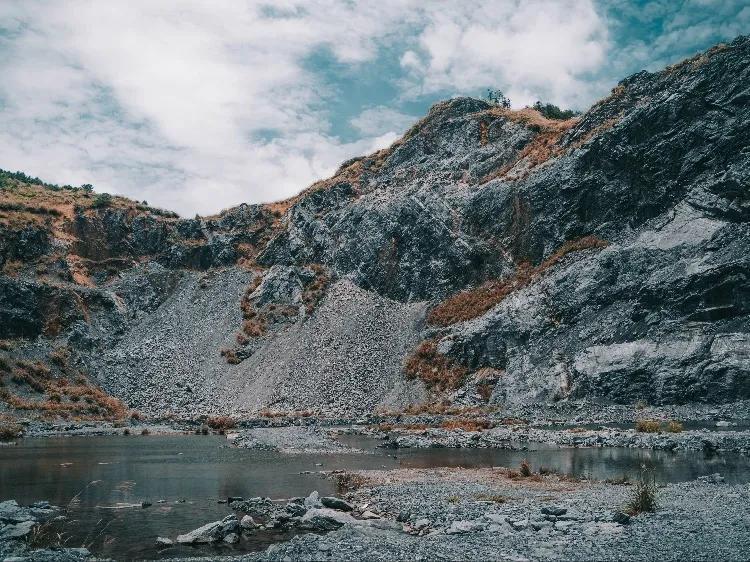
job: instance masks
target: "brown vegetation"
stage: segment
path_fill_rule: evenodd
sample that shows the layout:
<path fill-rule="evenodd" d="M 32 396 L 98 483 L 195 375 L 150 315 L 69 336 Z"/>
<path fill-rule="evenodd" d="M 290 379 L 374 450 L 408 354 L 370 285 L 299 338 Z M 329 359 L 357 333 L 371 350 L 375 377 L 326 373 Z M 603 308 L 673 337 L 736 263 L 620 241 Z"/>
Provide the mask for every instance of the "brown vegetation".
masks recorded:
<path fill-rule="evenodd" d="M 404 365 L 404 372 L 408 378 L 417 378 L 423 381 L 428 387 L 442 391 L 459 387 L 468 373 L 468 368 L 457 364 L 451 359 L 437 351 L 437 340 L 431 339 L 420 343 L 414 351 L 408 356 Z"/>
<path fill-rule="evenodd" d="M 650 433 L 656 433 L 660 431 L 660 423 L 658 420 L 646 419 L 641 419 L 636 421 L 635 428 L 637 432 Z"/>
<path fill-rule="evenodd" d="M 631 497 L 626 507 L 626 512 L 632 516 L 647 512 L 654 512 L 657 508 L 657 494 L 658 490 L 653 473 L 644 469 L 641 474 L 633 489 Z"/>
<path fill-rule="evenodd" d="M 530 284 L 547 270 L 561 261 L 567 254 L 587 249 L 607 247 L 608 243 L 594 236 L 590 235 L 571 241 L 566 242 L 552 254 L 538 265 L 534 267 L 527 263 L 521 263 L 513 274 L 505 279 L 488 281 L 473 289 L 465 290 L 450 297 L 432 309 L 427 317 L 428 323 L 435 326 L 447 326 L 480 316 L 502 301 L 506 297 L 512 293 Z"/>
<path fill-rule="evenodd" d="M 0 419 L 0 441 L 9 441 L 20 437 L 24 431 L 22 426 L 14 422 L 7 416 L 2 416 Z"/>
<path fill-rule="evenodd" d="M 500 107 L 493 107 L 476 115 L 483 117 L 487 115 L 501 118 L 524 125 L 537 133 L 521 150 L 512 162 L 495 171 L 491 172 L 480 179 L 479 183 L 484 184 L 494 179 L 503 178 L 513 180 L 521 179 L 525 177 L 535 168 L 562 152 L 557 143 L 566 132 L 578 122 L 578 117 L 565 120 L 548 119 L 536 110 L 531 108 L 526 108 L 519 110 L 513 110 Z"/>
<path fill-rule="evenodd" d="M 678 421 L 674 420 L 670 420 L 667 424 L 666 431 L 670 433 L 679 433 L 683 431 L 684 427 L 682 423 Z"/>
<path fill-rule="evenodd" d="M 90 419 L 119 419 L 125 417 L 126 411 L 124 404 L 101 389 L 92 385 L 84 375 L 79 372 L 75 375 L 75 383 L 71 384 L 67 378 L 55 378 L 48 367 L 42 363 L 23 360 L 17 360 L 12 371 L 11 381 L 18 386 L 25 386 L 32 392 L 40 396 L 37 400 L 17 395 L 9 388 L 0 388 L 0 399 L 13 409 L 38 412 L 45 417 L 52 417 Z M 70 369 L 65 362 L 65 369 Z"/>
<path fill-rule="evenodd" d="M 210 417 L 206 420 L 206 425 L 215 430 L 226 430 L 234 428 L 236 424 L 234 419 L 229 416 L 216 416 Z"/>

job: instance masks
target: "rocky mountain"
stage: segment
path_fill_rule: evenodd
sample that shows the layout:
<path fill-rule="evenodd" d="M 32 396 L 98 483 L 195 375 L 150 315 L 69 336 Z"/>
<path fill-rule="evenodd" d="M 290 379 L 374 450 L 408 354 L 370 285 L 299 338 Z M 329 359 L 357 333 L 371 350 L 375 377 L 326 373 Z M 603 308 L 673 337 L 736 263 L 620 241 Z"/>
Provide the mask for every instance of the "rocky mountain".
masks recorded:
<path fill-rule="evenodd" d="M 266 205 L 242 205 L 212 217 L 184 219 L 137 202 L 48 185 L 23 176 L 4 174 L 0 202 L 0 327 L 4 409 L 48 412 L 85 415 L 59 381 L 77 374 L 136 410 L 157 414 L 300 412 L 355 415 L 378 408 L 400 409 L 410 404 L 447 400 L 457 404 L 508 404 L 579 399 L 617 403 L 725 402 L 750 398 L 750 38 L 742 37 L 661 71 L 631 75 L 580 117 L 564 121 L 546 119 L 533 109 L 509 110 L 476 99 L 459 98 L 439 103 L 390 148 L 345 162 L 333 177 L 318 182 L 290 200 Z M 101 405 L 95 415 L 112 413 Z"/>

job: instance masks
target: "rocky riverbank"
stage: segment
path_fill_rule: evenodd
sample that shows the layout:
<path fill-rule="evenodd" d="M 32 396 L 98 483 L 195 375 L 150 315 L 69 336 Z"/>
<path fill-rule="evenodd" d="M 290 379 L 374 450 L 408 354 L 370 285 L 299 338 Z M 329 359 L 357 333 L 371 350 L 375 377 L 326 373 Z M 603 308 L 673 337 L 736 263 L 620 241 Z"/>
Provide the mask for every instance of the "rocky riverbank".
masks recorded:
<path fill-rule="evenodd" d="M 63 517 L 61 508 L 51 505 L 46 501 L 40 501 L 28 506 L 21 506 L 14 500 L 0 501 L 0 558 L 7 561 L 20 561 L 59 562 L 86 560 L 91 556 L 86 548 L 40 547 L 55 542 L 49 526 L 50 521 Z"/>
<path fill-rule="evenodd" d="M 591 481 L 574 481 L 555 475 L 520 477 L 515 470 L 497 469 L 460 469 L 363 471 L 347 474 L 347 482 L 356 482 L 359 488 L 348 497 L 350 504 L 359 506 L 359 518 L 335 516 L 327 530 L 301 534 L 258 553 L 230 558 L 243 561 L 324 560 L 506 560 L 744 560 L 750 545 L 747 521 L 750 516 L 750 492 L 746 485 L 729 486 L 712 479 L 658 487 L 656 512 L 631 516 L 624 512 L 635 487 Z M 366 508 L 367 518 L 363 518 L 361 510 Z"/>

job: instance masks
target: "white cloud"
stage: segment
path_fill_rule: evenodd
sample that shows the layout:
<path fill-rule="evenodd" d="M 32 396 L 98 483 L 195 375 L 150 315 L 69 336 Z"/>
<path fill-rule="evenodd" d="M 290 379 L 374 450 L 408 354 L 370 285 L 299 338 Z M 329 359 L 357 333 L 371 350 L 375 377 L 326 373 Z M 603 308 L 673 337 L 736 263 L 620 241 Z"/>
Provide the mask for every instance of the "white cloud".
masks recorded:
<path fill-rule="evenodd" d="M 411 54 L 402 64 L 413 69 L 411 92 L 423 94 L 433 91 L 452 90 L 459 92 L 494 85 L 504 90 L 516 105 L 523 105 L 540 98 L 567 105 L 584 105 L 590 102 L 591 93 L 582 79 L 584 74 L 597 70 L 604 63 L 607 46 L 607 28 L 590 1 L 583 0 L 537 1 L 518 0 L 484 5 L 462 4 L 463 8 L 449 11 L 436 10 L 419 37 L 421 56 L 419 64 Z"/>
<path fill-rule="evenodd" d="M 588 99 L 590 91 L 580 77 L 602 65 L 606 48 L 606 28 L 589 1 L 438 2 L 427 5 L 412 0 L 367 2 L 281 0 L 272 4 L 257 1 L 216 3 L 200 0 L 171 2 L 70 0 L 66 2 L 5 2 L 0 5 L 0 61 L 0 167 L 20 169 L 58 183 L 93 183 L 98 190 L 120 193 L 189 214 L 213 212 L 236 203 L 274 200 L 295 194 L 316 179 L 331 173 L 343 159 L 387 145 L 414 119 L 388 106 L 365 108 L 349 122 L 362 136 L 355 142 L 342 142 L 332 130 L 325 103 L 337 92 L 309 63 L 309 57 L 326 48 L 337 63 L 365 73 L 384 45 L 394 52 L 404 75 L 381 77 L 401 85 L 400 101 L 422 94 L 470 92 L 489 84 L 504 88 L 517 105 L 539 97 L 566 104 Z"/>
<path fill-rule="evenodd" d="M 370 137 L 384 134 L 386 133 L 397 134 L 405 132 L 411 124 L 418 120 L 418 117 L 406 114 L 384 106 L 365 109 L 357 116 L 350 120 L 351 125 L 363 135 Z"/>

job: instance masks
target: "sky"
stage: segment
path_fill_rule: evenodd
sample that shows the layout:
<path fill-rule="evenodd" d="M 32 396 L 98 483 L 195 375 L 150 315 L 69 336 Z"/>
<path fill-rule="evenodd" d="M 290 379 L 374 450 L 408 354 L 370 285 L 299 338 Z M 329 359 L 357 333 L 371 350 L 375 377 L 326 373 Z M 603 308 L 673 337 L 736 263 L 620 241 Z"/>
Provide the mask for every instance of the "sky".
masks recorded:
<path fill-rule="evenodd" d="M 516 108 L 541 100 L 582 111 L 609 92 L 620 79 L 643 69 L 654 71 L 738 35 L 750 33 L 750 0 L 619 0 L 373 1 L 294 0 L 217 2 L 206 0 L 1 0 L 0 5 L 0 168 L 25 172 L 57 184 L 94 184 L 96 191 L 123 195 L 186 215 L 208 215 L 237 204 L 275 201 L 294 195 L 316 180 L 331 175 L 343 160 L 388 146 L 439 100 L 462 95 L 484 97 L 488 88 L 503 90 Z"/>

